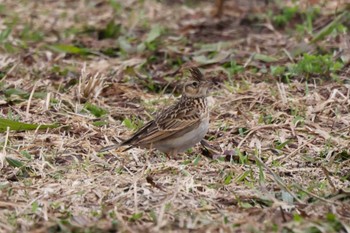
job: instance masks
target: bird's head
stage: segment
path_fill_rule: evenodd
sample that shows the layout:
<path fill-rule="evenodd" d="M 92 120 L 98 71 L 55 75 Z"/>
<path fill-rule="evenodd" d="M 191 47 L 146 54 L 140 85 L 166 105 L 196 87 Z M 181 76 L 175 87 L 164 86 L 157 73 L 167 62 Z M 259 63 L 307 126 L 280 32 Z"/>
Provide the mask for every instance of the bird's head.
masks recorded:
<path fill-rule="evenodd" d="M 210 87 L 212 86 L 212 82 L 205 80 L 203 75 L 198 68 L 194 67 L 192 67 L 188 70 L 190 70 L 192 76 L 190 81 L 186 82 L 183 89 L 183 95 L 187 97 L 196 98 L 204 97 L 208 96 Z"/>

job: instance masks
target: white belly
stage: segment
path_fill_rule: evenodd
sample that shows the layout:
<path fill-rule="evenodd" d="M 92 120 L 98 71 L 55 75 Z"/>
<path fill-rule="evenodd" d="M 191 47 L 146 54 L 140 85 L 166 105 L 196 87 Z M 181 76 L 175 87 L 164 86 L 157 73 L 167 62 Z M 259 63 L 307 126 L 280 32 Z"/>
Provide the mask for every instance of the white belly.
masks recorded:
<path fill-rule="evenodd" d="M 203 119 L 198 128 L 195 129 L 177 138 L 166 140 L 161 141 L 158 145 L 158 143 L 154 144 L 154 147 L 159 150 L 166 153 L 172 151 L 176 151 L 180 153 L 192 147 L 203 139 L 207 132 L 209 127 L 209 117 L 208 117 L 204 119 Z"/>

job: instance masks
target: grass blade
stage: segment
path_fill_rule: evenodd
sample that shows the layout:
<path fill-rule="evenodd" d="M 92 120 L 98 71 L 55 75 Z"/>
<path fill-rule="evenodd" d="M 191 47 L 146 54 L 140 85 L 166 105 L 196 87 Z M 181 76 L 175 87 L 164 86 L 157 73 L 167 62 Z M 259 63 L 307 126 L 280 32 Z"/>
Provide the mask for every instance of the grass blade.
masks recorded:
<path fill-rule="evenodd" d="M 28 130 L 32 130 L 41 129 L 39 130 L 51 128 L 56 128 L 60 125 L 56 124 L 46 125 L 34 124 L 24 123 L 2 118 L 0 118 L 0 132 L 5 132 L 8 126 L 10 129 L 11 130 L 19 131 Z"/>

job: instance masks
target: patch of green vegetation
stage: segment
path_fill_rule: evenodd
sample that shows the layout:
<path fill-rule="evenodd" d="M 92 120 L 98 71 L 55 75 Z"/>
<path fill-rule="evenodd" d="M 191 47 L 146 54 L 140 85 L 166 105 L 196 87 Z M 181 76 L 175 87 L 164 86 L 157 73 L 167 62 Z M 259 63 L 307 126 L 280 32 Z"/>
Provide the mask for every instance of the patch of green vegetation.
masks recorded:
<path fill-rule="evenodd" d="M 149 44 L 156 41 L 162 34 L 164 32 L 164 28 L 158 24 L 154 24 L 156 25 L 153 25 L 150 31 L 147 36 L 146 41 L 145 39 L 145 43 L 148 43 Z"/>
<path fill-rule="evenodd" d="M 40 207 L 38 202 L 36 201 L 34 201 L 31 205 L 32 210 L 31 208 L 32 212 L 32 213 L 36 213 L 39 209 Z"/>
<path fill-rule="evenodd" d="M 327 232 L 331 233 L 342 232 L 346 232 L 343 223 L 339 220 L 337 216 L 332 213 L 328 213 L 323 217 L 325 218 L 316 220 L 310 222 L 310 220 L 302 217 L 302 216 L 298 214 L 294 214 L 293 217 L 293 221 L 297 223 L 299 224 L 297 225 L 303 225 L 308 222 L 308 225 L 312 225 L 305 228 L 303 232 L 312 233 L 316 233 Z"/>
<path fill-rule="evenodd" d="M 20 122 L 2 118 L 0 118 L 0 132 L 6 132 L 7 128 L 11 129 L 9 130 L 22 131 L 31 130 L 35 130 L 39 129 L 40 130 L 52 128 L 56 128 L 60 125 L 56 124 L 47 125 L 43 124 L 32 124 Z"/>
<path fill-rule="evenodd" d="M 7 28 L 1 31 L 0 32 L 0 44 L 4 43 L 6 40 L 7 42 L 7 40 L 10 35 L 12 31 L 12 28 L 8 27 Z"/>
<path fill-rule="evenodd" d="M 146 111 L 151 113 L 156 111 L 159 107 L 160 106 L 165 106 L 169 104 L 170 100 L 165 98 L 159 98 L 155 99 L 149 99 L 151 100 L 143 99 L 142 101 L 142 105 L 145 107 Z"/>
<path fill-rule="evenodd" d="M 326 26 L 322 28 L 319 32 L 314 35 L 311 41 L 311 43 L 315 43 L 322 40 L 327 36 L 332 35 L 336 36 L 339 34 L 345 34 L 349 31 L 348 27 L 345 26 L 341 23 L 344 22 L 349 22 L 350 18 L 350 14 L 348 11 L 344 11 L 343 13 L 339 15 L 331 22 Z"/>
<path fill-rule="evenodd" d="M 186 160 L 184 160 L 182 164 L 185 165 L 187 165 L 191 163 L 192 161 L 188 159 Z M 187 152 L 186 151 L 186 153 L 187 153 Z"/>
<path fill-rule="evenodd" d="M 71 70 L 67 67 L 63 67 L 59 65 L 55 64 L 51 67 L 51 72 L 52 72 L 60 76 L 67 76 L 68 74 Z"/>
<path fill-rule="evenodd" d="M 235 181 L 236 182 L 241 183 L 239 182 L 244 182 L 247 178 L 248 176 L 249 178 L 250 173 L 251 172 L 247 170 L 247 171 L 242 172 L 240 175 L 236 176 Z"/>
<path fill-rule="evenodd" d="M 261 123 L 268 124 L 272 124 L 274 120 L 272 115 L 270 114 L 264 115 L 266 114 L 261 114 L 259 118 L 258 123 L 263 124 Z"/>
<path fill-rule="evenodd" d="M 49 173 L 48 176 L 56 180 L 60 180 L 64 178 L 67 171 L 61 170 L 57 170 L 57 171 Z"/>
<path fill-rule="evenodd" d="M 116 14 L 120 13 L 123 9 L 121 2 L 120 4 L 118 0 L 110 0 L 108 1 L 111 6 L 113 9 L 115 13 Z"/>
<path fill-rule="evenodd" d="M 239 206 L 244 209 L 249 209 L 253 207 L 254 206 L 250 203 L 245 201 L 240 201 L 239 203 L 238 201 L 238 206 Z"/>
<path fill-rule="evenodd" d="M 7 88 L 9 89 L 4 90 L 4 94 L 8 101 L 15 102 L 21 102 L 21 101 L 29 98 L 30 97 L 30 93 L 21 89 L 11 88 Z M 34 98 L 44 99 L 47 97 L 47 93 L 45 92 L 34 92 L 33 97 Z"/>
<path fill-rule="evenodd" d="M 120 36 L 117 40 L 119 48 L 119 55 L 126 57 L 132 53 L 134 53 L 136 52 L 136 48 L 135 47 L 133 44 L 134 40 L 134 38 L 122 36 Z M 115 49 L 111 48 L 112 49 L 115 51 Z"/>
<path fill-rule="evenodd" d="M 182 175 L 186 177 L 189 176 L 191 176 L 191 173 L 185 169 L 182 169 L 181 172 Z M 190 188 L 190 191 L 192 191 L 192 188 Z"/>
<path fill-rule="evenodd" d="M 303 19 L 303 23 L 296 26 L 296 31 L 300 33 L 301 36 L 304 36 L 305 34 L 306 33 L 310 35 L 312 34 L 313 30 L 313 23 L 318 16 L 319 18 L 320 12 L 320 8 L 316 6 L 317 7 L 310 7 L 304 12 L 300 12 L 302 13 L 301 15 Z"/>
<path fill-rule="evenodd" d="M 248 164 L 248 155 L 242 152 L 237 148 L 235 151 L 239 158 L 239 162 L 242 164 Z"/>
<path fill-rule="evenodd" d="M 146 50 L 153 52 L 156 52 L 161 45 L 163 44 L 161 40 L 160 41 L 161 36 L 166 32 L 165 28 L 158 24 L 154 24 L 147 35 L 145 40 L 138 44 L 136 48 L 137 53 L 141 54 L 146 52 Z M 147 57 L 147 59 L 148 63 L 152 63 L 152 61 L 154 61 L 158 59 L 158 57 L 153 55 L 151 55 Z"/>
<path fill-rule="evenodd" d="M 71 26 L 73 27 L 65 28 L 60 34 L 61 37 L 62 35 L 62 38 L 69 38 L 74 37 L 82 33 L 84 33 L 86 32 L 79 27 Z"/>
<path fill-rule="evenodd" d="M 350 17 L 349 12 L 345 10 L 341 13 L 336 16 L 329 24 L 317 32 L 316 33 L 314 27 L 314 23 L 319 17 L 321 12 L 321 8 L 317 5 L 309 7 L 305 10 L 301 10 L 298 5 L 288 6 L 282 8 L 279 13 L 269 11 L 268 16 L 271 20 L 274 26 L 278 28 L 286 28 L 287 25 L 296 25 L 295 28 L 298 38 L 301 39 L 311 35 L 313 37 L 310 43 L 314 43 L 318 41 L 322 40 L 327 36 L 333 34 L 344 33 L 348 28 L 341 23 L 349 21 Z"/>
<path fill-rule="evenodd" d="M 285 28 L 289 29 L 291 26 L 295 26 L 298 32 L 300 37 L 305 36 L 305 33 L 312 33 L 312 24 L 319 14 L 320 11 L 318 7 L 309 7 L 304 11 L 300 9 L 298 5 L 292 6 L 286 6 L 281 9 L 279 13 L 274 12 L 270 11 L 268 15 L 272 22 L 275 27 L 280 28 Z"/>
<path fill-rule="evenodd" d="M 0 73 L 0 80 L 4 78 L 5 77 L 7 72 L 3 70 L 1 70 Z M 5 83 L 4 82 L 0 82 L 0 90 L 2 90 L 4 86 Z"/>
<path fill-rule="evenodd" d="M 238 128 L 238 132 L 240 136 L 244 136 L 248 134 L 249 133 L 249 129 L 247 128 Z"/>
<path fill-rule="evenodd" d="M 42 41 L 45 36 L 43 30 L 35 28 L 31 23 L 25 22 L 20 18 L 16 16 L 7 16 L 5 19 L 6 28 L 0 32 L 0 44 L 6 52 L 11 53 L 17 52 L 20 49 L 27 49 L 29 46 L 29 42 L 32 46 L 35 43 Z M 17 29 L 17 25 L 21 25 L 19 32 Z M 10 36 L 17 40 L 9 40 Z"/>
<path fill-rule="evenodd" d="M 24 157 L 29 160 L 32 160 L 32 156 L 29 152 L 24 150 L 25 151 L 20 151 L 20 154 Z"/>
<path fill-rule="evenodd" d="M 224 181 L 222 182 L 226 185 L 230 184 L 233 178 L 234 174 L 232 172 L 228 172 L 230 173 L 227 173 L 225 177 L 224 176 Z"/>
<path fill-rule="evenodd" d="M 87 110 L 93 115 L 96 117 L 100 117 L 108 113 L 108 111 L 91 103 L 87 102 L 84 107 Z"/>
<path fill-rule="evenodd" d="M 121 24 L 117 24 L 113 21 L 115 20 L 110 20 L 107 25 L 102 29 L 98 31 L 98 39 L 101 40 L 111 38 L 118 38 L 121 32 Z"/>
<path fill-rule="evenodd" d="M 292 121 L 292 122 L 295 127 L 299 126 L 302 127 L 304 126 L 305 118 L 301 116 L 295 116 Z"/>
<path fill-rule="evenodd" d="M 265 183 L 266 178 L 264 177 L 266 177 L 264 172 L 263 165 L 261 163 L 257 162 L 257 166 L 259 170 L 259 184 Z M 254 152 L 256 155 L 257 156 L 258 156 L 258 152 L 256 148 Z"/>
<path fill-rule="evenodd" d="M 150 213 L 149 211 L 148 215 L 153 222 L 156 223 L 157 223 L 157 212 L 156 211 L 152 209 L 151 211 L 150 209 Z"/>
<path fill-rule="evenodd" d="M 196 157 L 192 162 L 192 163 L 194 166 L 198 166 L 199 162 L 201 159 L 201 155 L 197 155 Z"/>
<path fill-rule="evenodd" d="M 121 123 L 129 129 L 134 130 L 134 131 L 138 129 L 143 126 L 143 121 L 140 119 L 134 116 L 131 118 L 124 118 L 123 122 Z"/>
<path fill-rule="evenodd" d="M 329 76 L 335 72 L 340 70 L 343 66 L 342 62 L 335 61 L 331 55 L 319 55 L 303 54 L 302 59 L 297 63 L 289 66 L 288 68 L 290 73 L 294 76 L 302 75 L 306 77 L 306 79 L 311 77 L 315 75 L 322 75 Z"/>
<path fill-rule="evenodd" d="M 282 12 L 279 14 L 274 13 L 270 12 L 269 14 L 272 19 L 272 23 L 277 27 L 281 28 L 287 25 L 297 14 L 299 10 L 298 6 L 294 6 L 290 7 L 286 7 L 282 8 Z"/>
<path fill-rule="evenodd" d="M 86 227 L 77 226 L 71 223 L 70 218 L 66 217 L 68 218 L 62 219 L 57 219 L 55 224 L 54 224 L 49 227 L 48 226 L 47 232 L 52 233 L 57 232 L 78 233 L 96 233 L 113 232 L 117 232 L 118 230 L 118 224 L 116 224 L 115 220 L 111 220 L 112 224 L 111 228 L 102 227 L 94 225 L 92 226 L 84 226 Z"/>
<path fill-rule="evenodd" d="M 16 121 L 16 122 L 21 120 L 21 116 L 19 116 L 19 115 L 15 113 L 10 109 L 6 115 L 7 119 L 14 121 Z"/>
<path fill-rule="evenodd" d="M 334 155 L 335 157 L 335 161 L 338 162 L 342 162 L 346 161 L 350 159 L 350 152 L 346 150 L 342 150 L 342 151 Z"/>
<path fill-rule="evenodd" d="M 279 141 L 274 142 L 274 146 L 275 144 L 274 148 L 277 150 L 281 150 L 291 142 L 291 140 L 287 140 L 283 142 Z"/>
<path fill-rule="evenodd" d="M 220 121 L 215 122 L 216 126 L 216 127 L 220 129 L 220 131 L 227 132 L 232 126 L 230 123 L 224 120 Z"/>
<path fill-rule="evenodd" d="M 311 182 L 308 184 L 307 191 L 312 192 L 318 193 L 318 195 L 321 195 L 323 190 L 324 192 L 326 188 L 329 188 L 328 183 L 325 181 L 321 182 L 323 181 L 316 181 L 318 182 L 314 181 L 316 182 Z"/>
<path fill-rule="evenodd" d="M 328 225 L 330 229 L 335 230 L 333 231 L 338 232 L 345 231 L 345 227 L 344 229 L 343 225 L 336 215 L 335 215 L 332 213 L 327 213 L 326 216 L 326 223 L 330 224 Z"/>
<path fill-rule="evenodd" d="M 0 13 L 3 13 L 7 11 L 5 10 L 7 10 L 5 5 L 4 4 L 0 4 Z"/>
<path fill-rule="evenodd" d="M 17 227 L 18 225 L 17 218 L 18 220 L 17 213 L 13 212 L 11 212 L 5 215 L 7 219 L 6 218 L 7 222 L 8 223 L 12 226 L 13 226 Z"/>
<path fill-rule="evenodd" d="M 160 91 L 160 89 L 155 83 L 152 77 L 151 76 L 147 76 L 147 79 L 143 81 L 144 86 L 152 92 L 156 92 L 156 93 Z"/>
<path fill-rule="evenodd" d="M 90 49 L 69 44 L 54 44 L 56 45 L 51 45 L 47 47 L 56 52 L 63 53 L 71 54 L 75 55 L 79 55 L 84 56 L 92 54 L 92 52 Z"/>
<path fill-rule="evenodd" d="M 221 61 L 226 58 L 227 58 L 227 52 L 224 53 L 220 52 L 220 49 L 213 51 L 202 52 L 192 58 L 195 62 L 201 65 L 204 65 L 215 64 Z"/>
<path fill-rule="evenodd" d="M 131 216 L 129 217 L 129 221 L 134 222 L 141 219 L 143 216 L 143 212 L 138 212 L 140 213 L 135 213 Z"/>
<path fill-rule="evenodd" d="M 271 63 L 279 61 L 277 60 L 279 59 L 273 56 L 259 53 L 255 53 L 257 54 L 254 54 L 253 59 L 256 60 L 261 61 L 267 63 Z M 261 68 L 260 71 L 261 73 Z"/>
<path fill-rule="evenodd" d="M 92 124 L 97 127 L 101 127 L 109 124 L 107 123 L 109 122 L 103 121 L 94 121 Z"/>
<path fill-rule="evenodd" d="M 229 77 L 230 78 L 232 78 L 233 75 L 244 72 L 244 67 L 241 65 L 237 64 L 235 60 L 232 59 L 231 61 L 223 64 L 223 67 L 228 71 Z"/>
<path fill-rule="evenodd" d="M 9 165 L 10 167 L 15 168 L 15 176 L 18 178 L 26 178 L 30 176 L 34 171 L 31 167 L 27 165 L 29 160 L 27 158 L 26 161 L 21 161 L 17 159 L 12 158 L 6 155 L 5 160 Z M 30 182 L 29 185 L 31 185 Z"/>
<path fill-rule="evenodd" d="M 270 71 L 273 76 L 280 76 L 285 74 L 286 68 L 285 66 L 270 66 Z"/>
<path fill-rule="evenodd" d="M 6 160 L 11 167 L 16 168 L 20 168 L 24 166 L 24 163 L 16 159 L 14 159 L 10 157 L 6 157 Z"/>
<path fill-rule="evenodd" d="M 336 81 L 337 77 L 337 72 L 343 68 L 344 64 L 340 61 L 335 61 L 331 54 L 320 55 L 320 54 L 316 55 L 304 53 L 301 58 L 297 63 L 290 64 L 286 66 L 270 66 L 270 74 L 276 77 L 281 78 L 281 82 L 282 81 L 286 83 L 290 83 L 290 79 L 294 77 L 304 78 L 307 82 L 308 79 L 317 77 L 325 79 L 331 78 Z M 306 85 L 306 92 L 308 88 Z"/>
<path fill-rule="evenodd" d="M 17 51 L 17 49 L 9 39 L 10 36 L 12 31 L 12 27 L 8 26 L 8 27 L 1 31 L 0 32 L 0 48 L 4 48 L 2 49 L 7 53 L 13 53 Z"/>
<path fill-rule="evenodd" d="M 27 42 L 38 42 L 43 40 L 44 36 L 44 35 L 42 31 L 39 31 L 33 28 L 32 25 L 26 24 L 24 24 L 24 27 L 21 32 L 19 36 L 20 39 L 22 40 L 24 47 L 27 47 Z"/>

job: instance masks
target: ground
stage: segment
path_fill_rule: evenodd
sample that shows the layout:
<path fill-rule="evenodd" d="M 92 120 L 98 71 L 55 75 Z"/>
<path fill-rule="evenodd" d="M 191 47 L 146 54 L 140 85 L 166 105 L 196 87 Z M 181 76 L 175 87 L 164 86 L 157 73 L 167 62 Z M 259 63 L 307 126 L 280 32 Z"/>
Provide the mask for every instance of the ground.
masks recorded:
<path fill-rule="evenodd" d="M 214 1 L 96 0 L 58 1 L 1 0 L 0 8 L 0 232 L 328 232 L 350 232 L 350 90 L 349 81 L 350 69 L 349 4 L 345 1 L 268 1 L 254 1 L 244 4 L 237 0 L 225 0 L 222 14 L 214 15 L 217 10 Z M 181 86 L 188 77 L 187 66 L 198 66 L 208 79 L 216 83 L 210 95 L 210 128 L 206 137 L 207 147 L 199 145 L 172 159 L 157 151 L 134 148 L 127 151 L 123 148 L 103 153 L 97 152 L 104 146 L 119 142 L 155 116 L 157 110 L 171 104 L 181 93 Z"/>

